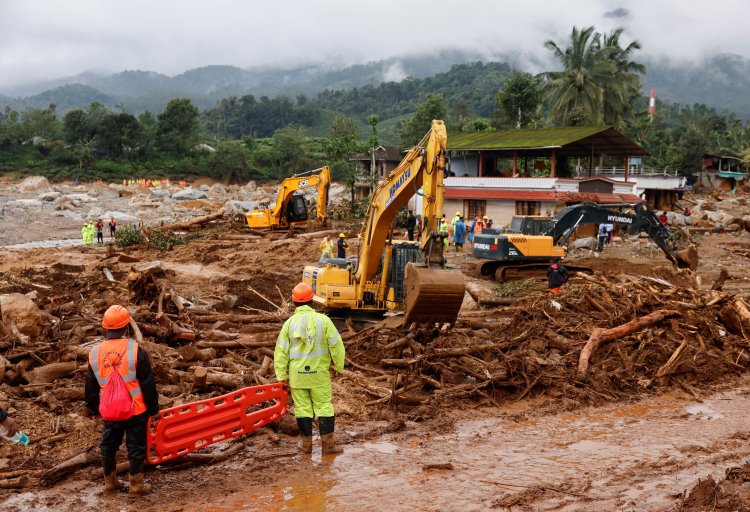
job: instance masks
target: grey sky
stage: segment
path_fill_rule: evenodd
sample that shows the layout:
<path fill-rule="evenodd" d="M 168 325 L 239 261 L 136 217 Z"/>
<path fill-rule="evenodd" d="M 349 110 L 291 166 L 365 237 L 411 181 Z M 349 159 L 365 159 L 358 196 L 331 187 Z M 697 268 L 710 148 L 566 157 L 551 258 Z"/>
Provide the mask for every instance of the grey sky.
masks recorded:
<path fill-rule="evenodd" d="M 490 56 L 511 53 L 528 60 L 549 58 L 541 44 L 550 38 L 563 43 L 573 26 L 595 25 L 600 31 L 623 25 L 627 37 L 639 39 L 643 45 L 642 57 L 666 57 L 684 60 L 699 60 L 707 53 L 727 52 L 750 56 L 750 38 L 745 34 L 750 7 L 748 0 L 521 0 L 458 1 L 454 0 L 379 0 L 373 3 L 353 0 L 211 0 L 0 0 L 0 91 L 9 86 L 72 75 L 88 70 L 114 72 L 129 69 L 150 70 L 172 75 L 207 64 L 230 64 L 245 68 L 257 66 L 289 66 L 310 63 L 342 65 L 444 49 L 474 50 Z"/>

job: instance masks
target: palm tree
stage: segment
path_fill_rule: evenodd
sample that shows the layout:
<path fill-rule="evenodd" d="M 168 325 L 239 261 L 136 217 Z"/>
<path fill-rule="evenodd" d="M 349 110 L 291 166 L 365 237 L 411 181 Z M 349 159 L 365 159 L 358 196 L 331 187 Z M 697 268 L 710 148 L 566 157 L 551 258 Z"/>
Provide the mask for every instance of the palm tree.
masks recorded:
<path fill-rule="evenodd" d="M 623 29 L 616 29 L 610 34 L 603 35 L 595 32 L 593 26 L 579 30 L 575 26 L 571 32 L 569 46 L 563 50 L 553 41 L 546 41 L 545 47 L 551 50 L 562 66 L 562 70 L 544 73 L 546 80 L 542 90 L 545 99 L 551 104 L 550 117 L 555 118 L 563 124 L 622 124 L 622 115 L 634 101 L 634 92 L 640 91 L 640 83 L 636 73 L 642 72 L 643 66 L 630 60 L 630 56 L 635 50 L 640 49 L 640 44 L 636 41 L 624 48 L 620 47 L 619 39 Z"/>

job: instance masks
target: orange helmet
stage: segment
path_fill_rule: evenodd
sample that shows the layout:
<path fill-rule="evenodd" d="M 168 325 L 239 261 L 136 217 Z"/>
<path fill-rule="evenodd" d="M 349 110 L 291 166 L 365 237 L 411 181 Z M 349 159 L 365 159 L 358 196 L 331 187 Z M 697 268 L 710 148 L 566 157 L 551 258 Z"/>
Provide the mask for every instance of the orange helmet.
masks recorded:
<path fill-rule="evenodd" d="M 109 330 L 121 329 L 130 323 L 131 316 L 127 309 L 120 305 L 113 305 L 107 309 L 103 316 L 102 323 L 102 328 Z"/>
<path fill-rule="evenodd" d="M 313 300 L 314 294 L 313 290 L 311 286 L 305 283 L 300 283 L 293 288 L 292 296 L 292 300 L 296 303 L 304 303 L 309 302 Z"/>

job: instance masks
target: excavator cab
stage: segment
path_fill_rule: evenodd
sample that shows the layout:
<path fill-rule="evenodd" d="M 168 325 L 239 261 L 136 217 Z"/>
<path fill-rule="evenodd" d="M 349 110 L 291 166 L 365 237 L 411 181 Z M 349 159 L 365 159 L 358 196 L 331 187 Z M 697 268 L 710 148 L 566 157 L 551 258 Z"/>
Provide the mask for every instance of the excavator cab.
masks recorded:
<path fill-rule="evenodd" d="M 300 194 L 294 194 L 291 198 L 286 208 L 286 220 L 290 223 L 307 221 L 309 217 L 307 207 L 304 196 Z"/>

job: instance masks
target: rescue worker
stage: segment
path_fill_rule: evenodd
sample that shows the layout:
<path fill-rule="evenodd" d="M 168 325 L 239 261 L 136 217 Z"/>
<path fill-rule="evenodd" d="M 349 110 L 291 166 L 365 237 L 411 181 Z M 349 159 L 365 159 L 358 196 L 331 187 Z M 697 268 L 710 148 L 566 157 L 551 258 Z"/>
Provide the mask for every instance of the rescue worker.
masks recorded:
<path fill-rule="evenodd" d="M 95 226 L 96 235 L 97 243 L 102 244 L 104 243 L 103 234 L 104 225 L 102 220 L 100 219 L 99 218 Z"/>
<path fill-rule="evenodd" d="M 344 233 L 340 233 L 339 238 L 337 244 L 337 257 L 344 259 L 346 258 L 346 249 L 348 248 L 348 244 L 346 242 Z"/>
<path fill-rule="evenodd" d="M 569 271 L 564 266 L 559 263 L 561 259 L 556 258 L 551 261 L 551 265 L 547 268 L 548 282 L 548 288 L 552 294 L 557 294 L 561 292 L 563 284 L 567 282 L 569 278 Z"/>
<path fill-rule="evenodd" d="M 158 395 L 154 375 L 148 355 L 138 343 L 129 338 L 129 328 L 131 317 L 127 309 L 120 305 L 113 305 L 103 314 L 102 325 L 105 330 L 105 340 L 93 348 L 89 356 L 89 367 L 85 385 L 85 398 L 88 408 L 96 415 L 99 411 L 101 389 L 108 381 L 115 367 L 120 374 L 132 398 L 133 408 L 133 416 L 123 421 L 105 421 L 100 445 L 105 483 L 105 491 L 112 491 L 121 488 L 122 484 L 116 477 L 116 455 L 124 435 L 130 464 L 129 473 L 129 493 L 142 494 L 151 491 L 151 485 L 144 483 L 144 467 L 146 458 L 148 418 L 159 413 Z"/>
<path fill-rule="evenodd" d="M 320 245 L 320 248 L 322 252 L 321 259 L 333 258 L 333 251 L 334 245 L 332 241 L 326 235 Z"/>
<path fill-rule="evenodd" d="M 481 234 L 484 229 L 486 226 L 487 215 L 480 219 L 478 215 L 475 219 L 474 227 L 473 232 L 474 235 L 479 234 Z"/>
<path fill-rule="evenodd" d="M 604 248 L 605 242 L 606 244 L 608 238 L 607 229 L 605 224 L 601 224 L 598 231 L 597 238 L 597 252 L 602 252 Z"/>
<path fill-rule="evenodd" d="M 116 231 L 117 223 L 113 217 L 112 217 L 109 222 L 110 238 L 114 239 L 116 235 Z"/>
<path fill-rule="evenodd" d="M 336 374 L 342 374 L 344 369 L 345 349 L 340 335 L 332 322 L 326 315 L 314 311 L 311 306 L 314 295 L 312 288 L 306 283 L 300 283 L 293 289 L 292 298 L 296 308 L 294 314 L 285 323 L 278 337 L 274 352 L 274 365 L 277 381 L 288 382 L 295 408 L 295 414 L 301 438 L 299 449 L 304 453 L 312 453 L 312 438 L 313 418 L 318 417 L 322 449 L 322 454 L 342 453 L 342 449 L 335 445 L 334 438 L 335 425 L 331 381 L 329 370 L 332 363 Z"/>
<path fill-rule="evenodd" d="M 86 221 L 83 226 L 81 230 L 82 243 L 85 245 L 89 244 L 88 243 L 88 224 Z"/>
<path fill-rule="evenodd" d="M 439 232 L 445 234 L 444 244 L 445 246 L 446 251 L 447 250 L 449 246 L 449 240 L 450 236 L 447 223 L 445 217 L 444 217 L 440 219 L 439 220 L 440 224 L 439 228 Z"/>
<path fill-rule="evenodd" d="M 87 244 L 90 245 L 94 243 L 95 231 L 95 229 L 93 221 L 89 221 L 88 224 L 88 233 Z"/>
<path fill-rule="evenodd" d="M 463 217 L 459 217 L 457 222 L 454 225 L 454 244 L 457 252 L 463 252 L 463 247 L 466 234 L 466 228 L 464 222 Z"/>

